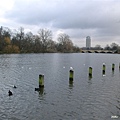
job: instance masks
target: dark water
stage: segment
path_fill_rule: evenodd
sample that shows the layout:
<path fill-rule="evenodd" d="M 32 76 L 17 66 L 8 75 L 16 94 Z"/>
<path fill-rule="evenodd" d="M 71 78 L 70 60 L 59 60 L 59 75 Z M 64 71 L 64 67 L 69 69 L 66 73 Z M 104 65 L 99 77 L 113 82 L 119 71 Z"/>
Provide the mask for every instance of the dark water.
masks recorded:
<path fill-rule="evenodd" d="M 120 73 L 119 69 L 120 55 L 118 54 L 84 54 L 26 54 L 0 55 L 0 120 L 111 120 L 114 115 L 120 120 Z M 40 93 L 34 90 L 38 86 L 38 78 L 41 73 L 45 74 L 44 89 Z M 71 65 L 74 69 L 74 81 L 73 85 L 69 84 L 69 72 Z M 89 65 L 93 67 L 93 75 L 92 79 L 89 79 L 88 74 L 88 69 Z M 106 62 L 106 76 L 102 76 L 102 64 Z M 112 63 L 115 63 L 115 70 L 116 71 L 112 72 Z M 8 92 L 10 89 L 13 93 L 13 96 L 8 96 Z M 17 86 L 17 89 L 13 88 L 13 84 Z"/>

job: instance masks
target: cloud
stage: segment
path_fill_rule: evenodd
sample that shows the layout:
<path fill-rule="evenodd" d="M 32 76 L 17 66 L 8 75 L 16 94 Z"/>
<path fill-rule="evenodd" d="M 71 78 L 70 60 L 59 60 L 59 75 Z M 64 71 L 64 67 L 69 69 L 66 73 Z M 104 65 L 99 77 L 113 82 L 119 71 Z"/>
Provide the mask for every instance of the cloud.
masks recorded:
<path fill-rule="evenodd" d="M 9 14 L 8 12 L 7 17 L 12 19 L 15 20 L 20 23 L 32 25 L 47 24 L 54 20 L 56 18 L 57 14 L 55 14 L 55 11 L 57 11 L 53 9 L 57 9 L 55 7 L 55 3 L 51 2 L 49 2 L 42 0 L 26 0 L 28 1 L 21 0 L 17 0 L 15 3 L 14 8 L 13 6 L 13 10 L 9 11 Z"/>
<path fill-rule="evenodd" d="M 120 9 L 120 1 L 118 0 L 48 0 L 14 0 L 14 4 L 8 11 L 4 13 L 4 19 L 10 20 L 9 21 L 9 23 L 17 25 L 21 25 L 26 26 L 33 29 L 41 27 L 42 28 L 50 28 L 56 34 L 61 30 L 70 35 L 71 39 L 75 40 L 76 41 L 85 39 L 85 37 L 89 35 L 90 36 L 100 42 L 105 40 L 100 38 L 105 37 L 105 38 L 109 37 L 111 41 L 116 40 L 120 37 L 119 33 L 120 33 L 119 27 L 120 25 L 120 17 L 119 13 Z M 106 41 L 107 43 L 107 38 Z"/>
<path fill-rule="evenodd" d="M 9 11 L 9 12 L 6 16 L 17 21 L 18 22 L 25 24 L 37 25 L 42 24 L 52 24 L 53 26 L 54 27 L 66 29 L 76 28 L 75 29 L 79 28 L 83 29 L 90 28 L 103 28 L 109 26 L 114 18 L 115 17 L 119 16 L 118 8 L 120 11 L 120 9 L 116 3 L 113 4 L 113 1 L 110 2 L 106 1 L 98 1 L 94 0 L 92 1 L 84 0 L 86 1 L 80 0 L 56 0 L 52 0 L 48 2 L 47 0 L 25 0 L 27 1 L 21 0 L 16 0 L 13 10 Z"/>

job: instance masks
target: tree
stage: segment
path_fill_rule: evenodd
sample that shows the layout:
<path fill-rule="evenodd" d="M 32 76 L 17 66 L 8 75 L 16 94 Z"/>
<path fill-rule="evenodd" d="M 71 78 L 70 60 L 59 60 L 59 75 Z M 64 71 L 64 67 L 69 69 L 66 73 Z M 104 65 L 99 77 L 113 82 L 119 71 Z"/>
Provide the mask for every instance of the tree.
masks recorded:
<path fill-rule="evenodd" d="M 11 45 L 7 45 L 3 50 L 4 53 L 19 53 L 20 51 L 19 52 L 19 47 L 14 45 L 13 46 Z"/>
<path fill-rule="evenodd" d="M 48 43 L 51 39 L 52 41 L 52 31 L 47 29 L 39 29 L 38 33 L 39 35 L 39 37 L 42 43 L 42 51 L 43 53 L 46 52 L 48 45 Z"/>
<path fill-rule="evenodd" d="M 20 27 L 17 32 L 16 37 L 15 35 L 17 42 L 18 40 L 18 44 L 20 45 L 18 45 L 21 52 L 23 49 L 23 44 L 25 32 L 24 34 L 24 28 L 22 27 Z"/>
<path fill-rule="evenodd" d="M 22 44 L 22 51 L 25 53 L 29 53 L 33 52 L 33 44 L 34 46 L 33 41 L 33 34 L 30 32 L 27 33 L 23 36 L 25 36 L 23 41 L 22 42 L 23 46 Z"/>
<path fill-rule="evenodd" d="M 25 28 L 21 27 L 17 30 L 12 31 L 9 28 L 5 27 L 1 27 L 0 30 L 0 53 L 31 53 L 36 52 L 34 53 L 56 52 L 79 52 L 79 47 L 73 45 L 72 41 L 71 41 L 69 36 L 67 34 L 63 33 L 64 34 L 59 34 L 58 39 L 58 43 L 52 40 L 52 31 L 48 29 L 39 29 L 38 34 L 39 35 L 34 35 L 30 32 L 26 33 L 25 34 L 24 29 Z"/>
<path fill-rule="evenodd" d="M 58 44 L 58 51 L 63 52 L 72 52 L 73 50 L 73 44 L 71 40 L 70 39 L 69 35 L 65 34 L 66 33 L 62 33 L 58 35 L 58 39 L 57 39 L 59 43 Z"/>
<path fill-rule="evenodd" d="M 11 41 L 9 37 L 5 37 L 4 40 L 5 44 L 7 45 L 11 44 Z"/>
<path fill-rule="evenodd" d="M 4 37 L 9 37 L 10 39 L 11 35 L 11 30 L 7 27 L 1 27 L 1 31 L 0 29 L 1 33 L 1 35 Z"/>
<path fill-rule="evenodd" d="M 47 52 L 56 52 L 57 51 L 56 48 L 56 42 L 55 42 L 51 40 L 48 41 Z"/>
<path fill-rule="evenodd" d="M 6 45 L 10 44 L 11 40 L 10 41 L 11 35 L 11 30 L 8 28 L 6 27 L 2 27 L 1 25 L 0 32 L 0 51 L 3 51 L 4 47 L 6 47 Z"/>
<path fill-rule="evenodd" d="M 77 53 L 82 51 L 82 49 L 81 49 L 77 46 L 73 46 L 73 52 L 77 52 Z"/>
<path fill-rule="evenodd" d="M 4 43 L 4 39 L 3 32 L 3 27 L 1 25 L 0 32 L 0 51 L 2 51 L 4 47 L 3 48 Z"/>
<path fill-rule="evenodd" d="M 97 50 L 102 50 L 103 48 L 102 49 L 101 45 L 96 45 L 95 48 Z"/>
<path fill-rule="evenodd" d="M 104 49 L 106 50 L 110 50 L 112 48 L 107 44 Z"/>
<path fill-rule="evenodd" d="M 42 43 L 38 35 L 34 35 L 33 37 L 34 45 L 34 50 L 32 50 L 36 53 L 38 53 L 42 52 Z"/>
<path fill-rule="evenodd" d="M 111 50 L 118 50 L 119 45 L 115 43 L 113 43 L 109 46 L 111 46 Z"/>

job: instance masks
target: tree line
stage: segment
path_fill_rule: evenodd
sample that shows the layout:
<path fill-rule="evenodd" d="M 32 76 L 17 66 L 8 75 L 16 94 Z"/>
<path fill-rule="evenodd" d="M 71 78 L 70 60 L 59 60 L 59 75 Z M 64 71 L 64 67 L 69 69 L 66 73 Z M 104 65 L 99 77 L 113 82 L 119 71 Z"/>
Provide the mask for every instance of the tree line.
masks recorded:
<path fill-rule="evenodd" d="M 52 40 L 52 31 L 48 29 L 39 29 L 37 34 L 35 35 L 31 32 L 27 32 L 26 34 L 23 27 L 21 27 L 17 30 L 12 31 L 12 30 L 6 27 L 2 27 L 1 25 L 0 32 L 0 51 L 1 55 L 3 53 L 53 53 L 58 52 L 65 53 L 80 52 L 80 48 L 74 45 L 68 34 L 62 33 L 60 33 L 57 37 L 57 42 Z"/>
<path fill-rule="evenodd" d="M 102 50 L 115 51 L 119 51 L 120 50 L 120 46 L 116 43 L 111 43 L 110 45 L 108 44 L 104 47 L 105 48 L 101 47 L 101 45 L 97 45 L 94 47 L 88 48 L 91 50 Z M 85 47 L 82 48 L 83 50 L 87 48 Z"/>
<path fill-rule="evenodd" d="M 100 45 L 96 45 L 94 48 L 94 49 L 101 50 L 106 50 L 115 51 L 120 49 L 120 46 L 116 43 L 112 43 L 109 45 L 108 43 L 103 49 Z"/>

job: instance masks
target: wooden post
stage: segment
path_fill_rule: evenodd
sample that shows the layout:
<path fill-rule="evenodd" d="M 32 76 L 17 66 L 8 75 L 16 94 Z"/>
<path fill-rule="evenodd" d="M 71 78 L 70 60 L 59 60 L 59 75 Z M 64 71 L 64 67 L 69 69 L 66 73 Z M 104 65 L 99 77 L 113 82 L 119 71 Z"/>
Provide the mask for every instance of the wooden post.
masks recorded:
<path fill-rule="evenodd" d="M 71 69 L 69 72 L 69 80 L 72 81 L 73 81 L 74 77 L 74 71 Z"/>
<path fill-rule="evenodd" d="M 89 67 L 89 77 L 92 78 L 92 67 Z"/>
<path fill-rule="evenodd" d="M 103 63 L 102 74 L 105 75 L 106 66 L 105 63 Z"/>
<path fill-rule="evenodd" d="M 40 73 L 39 78 L 39 88 L 42 87 L 44 87 L 44 75 L 41 75 Z"/>
<path fill-rule="evenodd" d="M 115 68 L 115 64 L 113 62 L 112 66 L 112 70 L 113 72 Z"/>
<path fill-rule="evenodd" d="M 119 71 L 120 69 L 120 62 L 119 64 Z"/>

